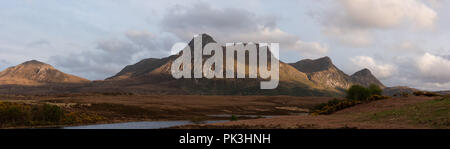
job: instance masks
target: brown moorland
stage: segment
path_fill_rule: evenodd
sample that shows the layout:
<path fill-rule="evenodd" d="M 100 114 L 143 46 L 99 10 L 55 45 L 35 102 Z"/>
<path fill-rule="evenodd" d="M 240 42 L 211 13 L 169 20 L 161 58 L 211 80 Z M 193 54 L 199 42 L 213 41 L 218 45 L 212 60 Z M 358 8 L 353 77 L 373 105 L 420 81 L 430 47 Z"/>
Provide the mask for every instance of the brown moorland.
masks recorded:
<path fill-rule="evenodd" d="M 450 128 L 450 98 L 415 96 L 409 97 L 393 98 L 371 102 L 366 104 L 362 104 L 346 109 L 342 110 L 330 115 L 322 115 L 316 116 L 312 115 L 292 116 L 284 116 L 269 118 L 233 121 L 229 122 L 210 124 L 189 125 L 173 128 L 194 129 L 202 128 L 225 129 L 310 129 L 391 129 L 416 129 L 439 128 Z"/>
<path fill-rule="evenodd" d="M 56 105 L 69 112 L 84 113 L 88 115 L 97 115 L 106 118 L 94 123 L 109 123 L 133 121 L 147 121 L 170 120 L 183 120 L 200 121 L 216 119 L 225 119 L 229 121 L 230 117 L 218 117 L 213 115 L 253 115 L 257 116 L 274 115 L 287 115 L 304 114 L 312 107 L 317 104 L 326 102 L 333 98 L 327 97 L 306 97 L 284 96 L 210 96 L 188 95 L 126 95 L 84 94 L 65 94 L 63 95 L 41 96 L 22 96 L 0 95 L 0 102 L 11 102 L 29 104 L 33 105 L 44 104 Z M 246 119 L 244 117 L 239 119 Z"/>

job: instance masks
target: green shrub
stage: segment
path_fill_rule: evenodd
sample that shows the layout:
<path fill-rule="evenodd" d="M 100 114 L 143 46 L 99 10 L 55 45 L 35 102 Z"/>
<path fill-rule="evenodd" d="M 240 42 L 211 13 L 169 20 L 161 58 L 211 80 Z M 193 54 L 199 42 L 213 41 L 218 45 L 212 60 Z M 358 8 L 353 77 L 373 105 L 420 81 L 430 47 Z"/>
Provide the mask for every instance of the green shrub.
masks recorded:
<path fill-rule="evenodd" d="M 347 97 L 346 97 L 347 99 L 356 100 L 363 100 L 367 99 L 370 95 L 370 91 L 366 88 L 360 85 L 354 85 L 350 87 L 347 91 Z"/>
<path fill-rule="evenodd" d="M 391 98 L 388 96 L 377 95 L 373 95 L 366 100 L 370 101 L 374 101 L 379 100 Z"/>
<path fill-rule="evenodd" d="M 40 107 L 39 111 L 36 112 L 34 117 L 38 119 L 36 119 L 34 120 L 40 121 L 44 121 L 59 122 L 64 116 L 64 112 L 60 107 L 53 105 L 45 104 L 41 107 Z"/>
<path fill-rule="evenodd" d="M 371 86 L 370 84 L 368 88 L 370 95 L 382 95 L 382 90 L 379 86 L 375 84 L 371 84 Z"/>
<path fill-rule="evenodd" d="M 239 118 L 235 115 L 231 115 L 231 119 L 229 120 L 233 121 L 237 121 L 238 119 Z"/>
<path fill-rule="evenodd" d="M 323 103 L 316 106 L 311 109 L 313 115 L 320 115 L 327 114 L 331 114 L 335 112 L 346 108 L 351 107 L 355 105 L 363 103 L 361 102 L 363 101 L 355 100 L 350 100 L 346 99 L 342 100 L 336 99 L 334 99 L 327 102 L 328 103 Z"/>
<path fill-rule="evenodd" d="M 347 91 L 347 99 L 356 100 L 366 100 L 370 97 L 374 95 L 380 95 L 382 94 L 382 90 L 378 85 L 372 84 L 367 88 L 363 87 L 365 86 L 358 85 L 354 85 L 350 87 Z"/>
<path fill-rule="evenodd" d="M 406 92 L 402 92 L 401 95 L 403 97 L 408 97 L 409 95 L 410 94 Z"/>
<path fill-rule="evenodd" d="M 341 99 L 343 100 L 335 99 L 331 100 L 326 103 L 323 103 L 316 106 L 311 109 L 313 115 L 330 114 L 343 109 L 354 106 L 361 103 L 379 100 L 390 98 L 387 96 L 382 96 L 382 91 L 381 89 L 378 85 L 372 84 L 367 88 L 366 88 L 360 85 L 354 85 L 350 87 L 347 91 L 347 99 Z"/>
<path fill-rule="evenodd" d="M 0 127 L 23 126 L 48 125 L 72 124 L 81 123 L 90 123 L 102 120 L 104 120 L 104 118 L 100 116 L 83 113 L 73 112 L 67 112 L 63 109 L 55 105 L 43 104 L 44 105 L 36 104 L 29 104 L 10 102 L 0 102 Z"/>
<path fill-rule="evenodd" d="M 0 124 L 9 123 L 22 125 L 20 124 L 26 124 L 26 122 L 31 116 L 31 107 L 23 104 L 12 103 L 0 102 Z"/>

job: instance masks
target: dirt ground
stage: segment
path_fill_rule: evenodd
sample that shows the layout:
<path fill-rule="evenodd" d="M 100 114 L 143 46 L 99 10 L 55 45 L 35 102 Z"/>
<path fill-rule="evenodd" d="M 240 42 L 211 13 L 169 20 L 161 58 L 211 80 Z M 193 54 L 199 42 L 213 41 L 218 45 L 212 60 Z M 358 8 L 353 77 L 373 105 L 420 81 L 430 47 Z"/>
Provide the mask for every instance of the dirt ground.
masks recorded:
<path fill-rule="evenodd" d="M 422 129 L 431 128 L 430 126 L 424 125 L 416 125 L 408 123 L 407 120 L 401 119 L 391 119 L 380 121 L 366 119 L 372 115 L 370 114 L 398 108 L 424 102 L 434 100 L 439 97 L 415 97 L 399 98 L 393 98 L 384 100 L 376 101 L 370 103 L 358 105 L 357 106 L 342 110 L 330 115 L 323 115 L 315 116 L 311 115 L 295 116 L 284 116 L 260 119 L 242 120 L 227 122 L 223 123 L 192 125 L 177 127 L 175 128 L 192 129 L 204 128 L 235 129 L 309 129 Z M 448 121 L 449 114 L 446 120 Z"/>

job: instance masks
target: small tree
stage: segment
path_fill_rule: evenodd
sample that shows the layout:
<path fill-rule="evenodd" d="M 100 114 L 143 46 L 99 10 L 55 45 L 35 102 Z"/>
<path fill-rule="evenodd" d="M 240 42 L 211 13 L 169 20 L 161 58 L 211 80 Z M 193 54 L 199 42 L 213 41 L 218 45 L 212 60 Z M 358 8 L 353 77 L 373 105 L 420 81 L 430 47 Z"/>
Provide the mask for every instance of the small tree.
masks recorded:
<path fill-rule="evenodd" d="M 354 85 L 350 87 L 347 91 L 347 99 L 358 100 L 366 100 L 369 96 L 370 98 L 371 93 L 370 90 L 360 85 Z"/>
<path fill-rule="evenodd" d="M 371 97 L 373 95 L 381 95 L 382 94 L 382 90 L 379 86 L 375 84 L 371 84 L 368 89 L 370 92 Z"/>

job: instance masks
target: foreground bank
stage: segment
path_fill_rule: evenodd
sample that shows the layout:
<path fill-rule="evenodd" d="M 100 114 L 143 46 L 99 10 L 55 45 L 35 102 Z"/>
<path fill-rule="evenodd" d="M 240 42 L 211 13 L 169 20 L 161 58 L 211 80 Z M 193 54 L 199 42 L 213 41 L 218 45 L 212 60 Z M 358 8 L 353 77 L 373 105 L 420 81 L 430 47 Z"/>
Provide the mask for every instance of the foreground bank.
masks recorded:
<path fill-rule="evenodd" d="M 324 115 L 284 116 L 262 119 L 257 119 L 236 121 L 212 124 L 190 125 L 172 128 L 193 129 L 426 129 L 431 128 L 446 129 L 450 129 L 450 98 L 446 97 L 425 97 L 413 96 L 411 97 L 392 98 L 359 105 L 340 111 L 330 115 Z"/>

